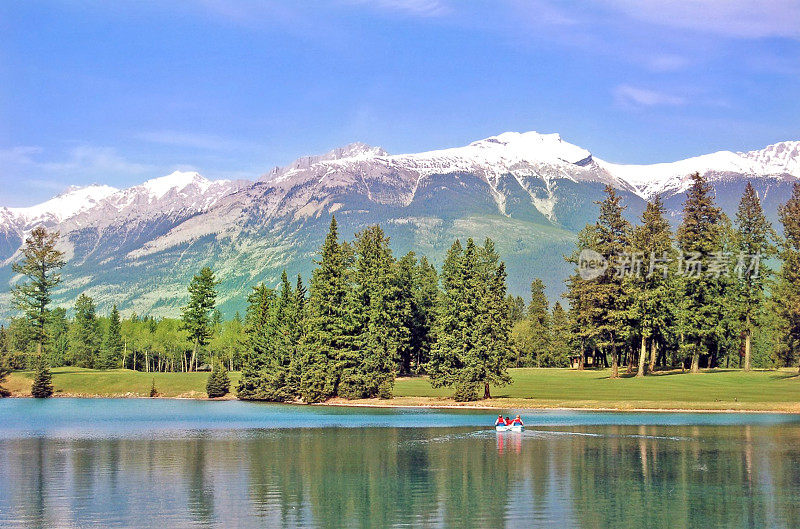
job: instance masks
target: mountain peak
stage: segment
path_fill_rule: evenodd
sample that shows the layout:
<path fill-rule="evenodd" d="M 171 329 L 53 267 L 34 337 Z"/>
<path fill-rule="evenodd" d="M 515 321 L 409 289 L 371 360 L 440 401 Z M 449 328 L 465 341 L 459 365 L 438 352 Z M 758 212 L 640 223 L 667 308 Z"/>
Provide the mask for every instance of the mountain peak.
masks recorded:
<path fill-rule="evenodd" d="M 194 184 L 200 187 L 201 191 L 205 191 L 211 184 L 211 181 L 194 171 L 180 171 L 176 170 L 168 175 L 151 179 L 136 187 L 144 188 L 149 191 L 150 195 L 157 199 L 161 198 L 174 189 L 181 190 L 189 186 Z"/>
<path fill-rule="evenodd" d="M 324 154 L 318 155 L 304 156 L 297 159 L 287 166 L 281 167 L 275 167 L 263 176 L 261 180 L 270 180 L 279 181 L 283 180 L 291 173 L 307 169 L 314 164 L 327 161 L 333 161 L 361 157 L 372 157 L 387 156 L 388 154 L 383 148 L 366 144 L 361 142 L 355 142 L 336 148 Z"/>
<path fill-rule="evenodd" d="M 117 192 L 116 188 L 105 185 L 92 184 L 88 186 L 70 186 L 64 191 L 55 197 L 37 205 L 23 208 L 8 208 L 11 212 L 29 222 L 38 222 L 47 217 L 60 221 L 95 205 L 100 201 Z"/>

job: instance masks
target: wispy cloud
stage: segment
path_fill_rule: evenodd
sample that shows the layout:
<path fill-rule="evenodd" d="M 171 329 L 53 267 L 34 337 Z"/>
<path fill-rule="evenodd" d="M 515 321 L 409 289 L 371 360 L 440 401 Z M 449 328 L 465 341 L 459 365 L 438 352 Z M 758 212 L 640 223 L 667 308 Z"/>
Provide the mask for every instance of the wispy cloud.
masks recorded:
<path fill-rule="evenodd" d="M 658 25 L 689 30 L 701 33 L 711 33 L 734 38 L 754 38 L 775 37 L 800 38 L 800 3 L 796 0 L 772 0 L 759 2 L 751 0 L 686 0 L 678 2 L 674 0 L 594 0 L 598 3 L 638 20 Z"/>
<path fill-rule="evenodd" d="M 8 205 L 12 201 L 16 205 L 29 205 L 47 198 L 53 192 L 59 192 L 74 184 L 87 184 L 92 182 L 113 184 L 117 181 L 151 175 L 158 172 L 158 168 L 149 164 L 132 161 L 119 154 L 115 149 L 84 144 L 72 147 L 60 155 L 54 155 L 37 146 L 17 146 L 0 150 L 0 181 L 19 183 L 18 196 L 3 197 L 2 205 Z"/>
<path fill-rule="evenodd" d="M 687 103 L 686 99 L 683 97 L 643 88 L 626 85 L 618 85 L 614 91 L 614 96 L 618 103 L 642 107 L 665 106 L 681 106 Z"/>
<path fill-rule="evenodd" d="M 147 142 L 170 146 L 182 147 L 195 149 L 215 151 L 229 151 L 253 149 L 257 147 L 256 143 L 209 134 L 190 132 L 186 132 L 171 130 L 160 130 L 140 133 L 135 135 L 136 138 Z"/>
<path fill-rule="evenodd" d="M 361 5 L 415 16 L 426 17 L 431 17 L 443 15 L 451 12 L 451 8 L 442 1 L 438 0 L 345 0 L 344 4 Z"/>

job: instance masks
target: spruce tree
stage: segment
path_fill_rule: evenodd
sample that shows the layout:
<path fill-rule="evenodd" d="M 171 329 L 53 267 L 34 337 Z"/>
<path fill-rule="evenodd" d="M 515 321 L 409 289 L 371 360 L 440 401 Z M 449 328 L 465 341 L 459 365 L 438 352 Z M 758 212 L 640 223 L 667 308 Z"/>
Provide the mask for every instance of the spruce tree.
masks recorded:
<path fill-rule="evenodd" d="M 65 364 L 70 355 L 69 347 L 70 343 L 69 330 L 69 323 L 67 319 L 67 312 L 65 308 L 57 307 L 48 311 L 47 323 L 46 327 L 47 341 L 46 349 L 47 351 L 46 357 L 50 366 L 61 366 Z"/>
<path fill-rule="evenodd" d="M 583 251 L 594 251 L 598 244 L 597 225 L 589 224 L 578 234 L 577 248 L 573 254 L 564 258 L 569 263 L 575 265 L 575 270 L 566 280 L 567 290 L 564 296 L 569 302 L 569 318 L 571 334 L 575 341 L 575 345 L 579 356 L 578 369 L 582 370 L 588 354 L 595 351 L 599 337 L 599 327 L 598 323 L 600 311 L 596 297 L 592 295 L 595 280 L 583 277 L 581 273 L 580 256 Z"/>
<path fill-rule="evenodd" d="M 620 198 L 611 186 L 605 186 L 606 199 L 600 202 L 600 215 L 596 226 L 597 232 L 597 244 L 596 251 L 605 258 L 610 265 L 606 271 L 595 279 L 588 282 L 590 296 L 594 305 L 597 309 L 597 327 L 600 346 L 611 350 L 612 370 L 611 378 L 618 378 L 619 348 L 627 331 L 626 306 L 628 302 L 622 276 L 618 271 L 619 260 L 625 253 L 630 251 L 630 226 L 623 216 L 623 208 Z"/>
<path fill-rule="evenodd" d="M 104 369 L 112 369 L 121 367 L 122 357 L 124 346 L 121 330 L 121 323 L 120 314 L 115 303 L 110 314 L 108 326 L 103 346 L 102 359 L 100 367 Z"/>
<path fill-rule="evenodd" d="M 52 396 L 54 392 L 52 381 L 52 376 L 45 360 L 40 357 L 37 362 L 31 391 L 32 398 L 48 398 Z"/>
<path fill-rule="evenodd" d="M 525 365 L 541 367 L 548 364 L 547 356 L 551 347 L 550 340 L 550 329 L 549 304 L 545 292 L 545 287 L 542 279 L 536 278 L 531 282 L 531 299 L 528 308 L 528 318 L 530 321 L 530 326 L 529 331 L 531 335 L 533 353 L 533 357 L 526 359 Z"/>
<path fill-rule="evenodd" d="M 425 368 L 434 387 L 453 387 L 455 400 L 474 400 L 478 398 L 478 389 L 482 386 L 484 398 L 490 398 L 490 384 L 503 385 L 511 382 L 507 370 L 510 359 L 509 335 L 511 325 L 506 301 L 505 266 L 500 262 L 491 240 L 487 239 L 483 247 L 479 249 L 470 238 L 464 249 L 457 240 L 449 250 L 442 268 L 442 292 L 437 305 L 437 316 L 435 330 L 436 340 L 431 352 L 431 357 Z"/>
<path fill-rule="evenodd" d="M 22 260 L 12 265 L 13 272 L 27 277 L 28 281 L 17 284 L 13 290 L 13 306 L 22 312 L 37 348 L 37 356 L 41 359 L 45 343 L 47 339 L 46 327 L 48 315 L 48 307 L 50 303 L 53 289 L 60 283 L 61 277 L 57 272 L 65 263 L 63 253 L 55 248 L 59 237 L 59 232 L 51 233 L 41 226 L 34 229 L 26 240 L 22 250 Z"/>
<path fill-rule="evenodd" d="M 96 311 L 93 299 L 82 293 L 77 299 L 75 305 L 75 315 L 71 331 L 70 349 L 71 363 L 77 367 L 94 368 L 99 356 L 100 344 L 99 326 L 96 316 Z"/>
<path fill-rule="evenodd" d="M 264 367 L 262 393 L 260 397 L 264 400 L 283 402 L 293 400 L 297 394 L 298 390 L 295 379 L 292 374 L 295 351 L 292 342 L 293 310 L 295 298 L 285 269 L 281 277 L 281 283 L 279 292 L 273 303 L 270 316 L 271 322 L 267 325 L 269 334 L 266 357 L 266 363 Z"/>
<path fill-rule="evenodd" d="M 417 358 L 414 336 L 417 331 L 418 319 L 418 311 L 417 307 L 418 297 L 417 290 L 419 286 L 416 275 L 417 260 L 414 252 L 410 252 L 399 259 L 393 269 L 392 283 L 393 283 L 391 304 L 394 315 L 397 319 L 396 323 L 397 355 L 397 373 L 402 376 L 411 374 L 413 361 Z"/>
<path fill-rule="evenodd" d="M 675 254 L 672 243 L 672 236 L 669 224 L 665 216 L 666 211 L 660 196 L 656 196 L 652 201 L 648 202 L 642 215 L 641 224 L 633 230 L 631 259 L 633 264 L 641 261 L 641 270 L 632 270 L 626 279 L 626 286 L 629 290 L 630 308 L 630 318 L 639 335 L 640 341 L 637 376 L 645 376 L 648 356 L 655 363 L 654 355 L 658 342 L 664 343 L 666 339 L 666 328 L 671 320 L 671 315 L 673 311 L 674 265 Z M 647 340 L 650 340 L 650 355 L 648 355 Z"/>
<path fill-rule="evenodd" d="M 752 337 L 754 329 L 763 313 L 766 287 L 773 273 L 767 260 L 777 255 L 776 241 L 777 237 L 771 225 L 765 216 L 759 199 L 753 186 L 748 182 L 738 208 L 735 221 L 736 225 L 735 242 L 737 253 L 738 280 L 736 284 L 737 304 L 739 323 L 743 325 L 744 341 L 744 370 L 748 372 L 751 368 Z M 755 264 L 755 269 L 749 269 Z"/>
<path fill-rule="evenodd" d="M 275 320 L 277 297 L 274 291 L 261 284 L 253 287 L 253 291 L 248 297 L 248 306 L 245 321 L 245 331 L 247 339 L 247 346 L 243 362 L 242 375 L 237 390 L 237 397 L 244 400 L 270 400 L 266 392 L 268 371 L 272 365 L 275 357 L 275 343 L 276 331 Z"/>
<path fill-rule="evenodd" d="M 428 361 L 434 340 L 433 330 L 436 316 L 436 305 L 439 293 L 438 278 L 436 269 L 423 254 L 415 268 L 414 315 L 413 330 L 411 336 L 411 353 L 414 359 L 414 371 L 420 373 L 424 364 Z"/>
<path fill-rule="evenodd" d="M 223 397 L 229 393 L 230 389 L 230 380 L 227 371 L 222 363 L 216 362 L 208 379 L 206 388 L 208 397 L 211 398 L 218 398 Z"/>
<path fill-rule="evenodd" d="M 357 234 L 354 246 L 356 259 L 352 276 L 354 297 L 351 307 L 351 313 L 356 327 L 352 349 L 346 348 L 340 351 L 338 363 L 341 371 L 337 395 L 347 398 L 360 398 L 377 397 L 379 387 L 384 394 L 390 392 L 393 385 L 395 365 L 398 360 L 401 341 L 408 341 L 401 333 L 403 322 L 398 320 L 397 307 L 402 302 L 394 269 L 395 264 L 389 246 L 389 240 L 379 226 L 372 226 Z"/>
<path fill-rule="evenodd" d="M 552 310 L 550 330 L 550 351 L 546 365 L 552 367 L 565 367 L 569 366 L 569 357 L 572 350 L 572 336 L 569 318 L 567 313 L 559 302 L 556 302 Z"/>
<path fill-rule="evenodd" d="M 210 314 L 214 308 L 217 294 L 216 287 L 218 283 L 212 270 L 208 267 L 203 267 L 199 273 L 193 277 L 188 288 L 190 297 L 188 303 L 182 310 L 182 317 L 183 329 L 187 331 L 193 346 L 191 359 L 189 363 L 189 371 L 196 368 L 199 361 L 200 350 L 208 343 L 212 333 Z"/>
<path fill-rule="evenodd" d="M 786 203 L 779 208 L 779 216 L 783 226 L 784 238 L 781 255 L 783 262 L 781 269 L 779 285 L 777 294 L 779 313 L 783 322 L 783 341 L 788 359 L 800 359 L 800 183 L 795 183 L 791 197 Z"/>
<path fill-rule="evenodd" d="M 467 312 L 468 297 L 464 283 L 463 262 L 465 258 L 463 248 L 459 240 L 456 240 L 447 252 L 441 271 L 441 284 L 442 290 L 436 305 L 435 332 L 435 341 L 431 350 L 429 360 L 424 367 L 434 388 L 454 386 L 458 380 L 458 374 L 464 366 L 463 353 L 467 345 L 466 327 L 473 322 L 469 320 L 473 315 Z"/>
<path fill-rule="evenodd" d="M 699 358 L 701 353 L 709 351 L 709 342 L 713 338 L 716 324 L 718 320 L 718 306 L 716 302 L 721 296 L 720 279 L 708 273 L 712 260 L 722 249 L 723 213 L 714 203 L 713 190 L 708 182 L 698 172 L 691 175 L 693 183 L 688 191 L 683 211 L 683 219 L 678 229 L 677 239 L 682 255 L 680 278 L 681 303 L 679 307 L 679 321 L 683 340 L 682 349 L 692 354 L 691 371 L 695 373 L 699 372 Z M 693 268 L 696 262 L 698 268 Z"/>
<path fill-rule="evenodd" d="M 321 253 L 321 258 L 313 272 L 307 306 L 308 310 L 307 332 L 302 348 L 300 394 L 305 402 L 319 402 L 337 394 L 341 371 L 344 367 L 353 365 L 358 354 L 355 348 L 355 297 L 352 285 L 352 272 L 353 252 L 348 244 L 339 242 L 337 222 L 333 216 Z"/>
<path fill-rule="evenodd" d="M 511 383 L 511 378 L 507 371 L 511 358 L 510 335 L 511 327 L 508 306 L 505 302 L 507 294 L 505 264 L 501 262 L 491 239 L 487 238 L 478 253 L 479 263 L 479 281 L 483 286 L 480 293 L 476 331 L 478 335 L 475 341 L 476 345 L 468 360 L 469 364 L 477 363 L 477 380 L 484 385 L 483 399 L 491 398 L 490 385 L 503 386 Z M 472 364 L 468 370 L 468 380 L 472 379 Z"/>

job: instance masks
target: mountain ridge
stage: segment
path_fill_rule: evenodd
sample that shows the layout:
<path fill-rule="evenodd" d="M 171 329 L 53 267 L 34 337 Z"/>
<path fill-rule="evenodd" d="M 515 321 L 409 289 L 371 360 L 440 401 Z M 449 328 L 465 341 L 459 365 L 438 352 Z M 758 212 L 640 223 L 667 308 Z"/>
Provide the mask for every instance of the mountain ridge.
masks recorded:
<path fill-rule="evenodd" d="M 689 173 L 703 171 L 716 189 L 719 203 L 731 215 L 747 180 L 753 180 L 769 215 L 775 221 L 778 204 L 787 198 L 791 184 L 800 178 L 800 142 L 782 142 L 743 154 L 726 151 L 654 166 L 611 164 L 553 134 L 506 132 L 459 147 L 393 156 L 380 148 L 357 142 L 317 156 L 302 157 L 289 165 L 268 171 L 257 180 L 208 180 L 195 171 L 180 171 L 122 190 L 89 187 L 71 191 L 76 198 L 70 214 L 45 211 L 41 204 L 21 215 L 18 208 L 0 208 L 0 302 L 7 306 L 9 285 L 15 280 L 10 268 L 29 229 L 40 223 L 61 232 L 61 246 L 69 259 L 57 301 L 66 303 L 85 290 L 105 307 L 114 302 L 125 310 L 158 315 L 174 314 L 185 296 L 185 285 L 200 266 L 211 265 L 222 279 L 220 300 L 226 311 L 241 309 L 249 287 L 262 280 L 272 284 L 285 266 L 292 273 L 308 274 L 332 214 L 338 215 L 342 237 L 348 238 L 371 223 L 381 223 L 392 238 L 395 253 L 422 252 L 436 262 L 456 237 L 493 237 L 508 264 L 510 290 L 521 295 L 533 276 L 544 277 L 552 296 L 560 291 L 568 269 L 560 256 L 570 251 L 578 230 L 596 218 L 596 205 L 606 184 L 617 188 L 633 221 L 653 194 L 661 192 L 673 221 L 677 222 Z"/>

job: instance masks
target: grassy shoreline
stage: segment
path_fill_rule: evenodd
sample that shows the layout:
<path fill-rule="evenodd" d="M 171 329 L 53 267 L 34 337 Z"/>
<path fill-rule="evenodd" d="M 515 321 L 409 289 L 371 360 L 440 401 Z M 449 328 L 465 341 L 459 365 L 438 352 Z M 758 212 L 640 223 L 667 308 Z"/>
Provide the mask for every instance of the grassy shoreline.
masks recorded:
<path fill-rule="evenodd" d="M 694 375 L 677 371 L 660 372 L 645 378 L 626 377 L 619 380 L 610 380 L 608 370 L 584 371 L 528 368 L 510 370 L 515 383 L 505 388 L 492 388 L 493 399 L 464 403 L 455 402 L 448 396 L 449 390 L 432 388 L 425 377 L 398 378 L 395 388 L 395 397 L 387 400 L 373 399 L 352 400 L 332 399 L 322 405 L 343 406 L 448 408 L 461 409 L 542 409 L 620 411 L 679 411 L 800 413 L 800 380 L 795 369 L 775 370 L 758 370 L 748 373 L 735 370 L 713 370 Z M 98 371 L 70 367 L 53 369 L 53 380 L 57 397 L 92 398 L 148 398 L 153 380 L 161 398 L 207 399 L 204 388 L 209 373 L 148 373 L 125 370 Z M 5 385 L 15 397 L 30 397 L 31 372 L 16 372 L 11 374 Z M 233 388 L 238 381 L 240 373 L 230 373 Z"/>

